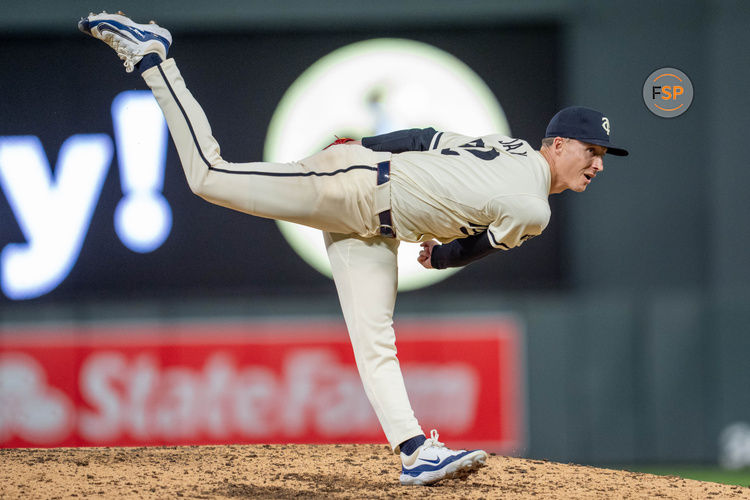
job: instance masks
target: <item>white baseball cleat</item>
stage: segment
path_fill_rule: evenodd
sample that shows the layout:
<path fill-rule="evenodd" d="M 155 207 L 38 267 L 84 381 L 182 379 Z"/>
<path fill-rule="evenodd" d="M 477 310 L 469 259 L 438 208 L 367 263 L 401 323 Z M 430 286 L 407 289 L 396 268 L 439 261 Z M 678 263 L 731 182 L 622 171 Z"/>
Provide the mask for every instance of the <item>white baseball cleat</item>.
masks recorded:
<path fill-rule="evenodd" d="M 438 441 L 438 432 L 433 429 L 430 436 L 412 455 L 408 456 L 401 454 L 402 464 L 402 472 L 400 479 L 401 485 L 429 485 L 446 478 L 461 477 L 483 466 L 489 455 L 484 450 L 474 450 L 470 451 L 462 450 L 455 451 L 445 447 L 443 443 Z"/>
<path fill-rule="evenodd" d="M 172 41 L 172 37 L 168 30 L 159 26 L 152 21 L 148 24 L 139 24 L 135 23 L 121 12 L 114 14 L 103 12 L 99 14 L 91 13 L 88 17 L 80 19 L 78 26 L 81 31 L 103 41 L 117 52 L 119 58 L 123 60 L 127 72 L 132 72 L 136 64 L 148 53 L 156 53 L 164 60 Z"/>

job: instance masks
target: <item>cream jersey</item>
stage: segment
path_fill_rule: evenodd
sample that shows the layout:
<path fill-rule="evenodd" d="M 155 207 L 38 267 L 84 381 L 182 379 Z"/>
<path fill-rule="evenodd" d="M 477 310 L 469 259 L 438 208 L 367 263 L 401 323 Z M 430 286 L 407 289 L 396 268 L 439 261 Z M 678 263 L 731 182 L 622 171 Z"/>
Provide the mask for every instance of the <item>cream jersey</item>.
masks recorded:
<path fill-rule="evenodd" d="M 550 184 L 550 170 L 546 160 L 525 141 L 497 134 L 478 137 L 469 137 L 453 133 L 435 133 L 428 151 L 409 151 L 392 155 L 391 161 L 391 207 L 394 226 L 398 239 L 415 242 L 436 239 L 444 243 L 485 231 L 492 247 L 508 250 L 543 232 L 549 222 L 550 214 L 548 199 Z"/>

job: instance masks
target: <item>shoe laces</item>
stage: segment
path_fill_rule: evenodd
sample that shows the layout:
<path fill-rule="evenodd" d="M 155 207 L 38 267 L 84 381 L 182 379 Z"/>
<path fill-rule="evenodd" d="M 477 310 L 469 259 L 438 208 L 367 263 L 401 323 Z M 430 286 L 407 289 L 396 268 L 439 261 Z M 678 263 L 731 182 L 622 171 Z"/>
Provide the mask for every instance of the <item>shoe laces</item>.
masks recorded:
<path fill-rule="evenodd" d="M 134 72 L 134 64 L 132 51 L 124 44 L 122 44 L 119 38 L 111 34 L 106 41 L 116 52 L 119 58 L 124 61 L 124 65 L 127 73 Z"/>
<path fill-rule="evenodd" d="M 436 429 L 432 429 L 430 434 L 430 438 L 427 439 L 424 444 L 424 447 L 431 447 L 442 448 L 446 445 L 438 440 L 439 435 Z"/>

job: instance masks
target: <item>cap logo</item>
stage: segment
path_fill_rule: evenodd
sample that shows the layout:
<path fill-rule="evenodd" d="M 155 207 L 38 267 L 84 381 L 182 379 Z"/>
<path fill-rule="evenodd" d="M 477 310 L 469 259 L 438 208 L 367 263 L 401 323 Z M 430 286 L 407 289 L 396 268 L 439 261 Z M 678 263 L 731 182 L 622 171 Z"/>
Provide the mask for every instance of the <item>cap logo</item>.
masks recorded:
<path fill-rule="evenodd" d="M 610 143 L 611 121 L 601 112 L 593 109 L 580 106 L 571 106 L 560 110 L 550 121 L 545 132 L 545 137 L 564 137 L 607 147 L 606 152 L 618 156 L 627 156 L 629 152 Z"/>

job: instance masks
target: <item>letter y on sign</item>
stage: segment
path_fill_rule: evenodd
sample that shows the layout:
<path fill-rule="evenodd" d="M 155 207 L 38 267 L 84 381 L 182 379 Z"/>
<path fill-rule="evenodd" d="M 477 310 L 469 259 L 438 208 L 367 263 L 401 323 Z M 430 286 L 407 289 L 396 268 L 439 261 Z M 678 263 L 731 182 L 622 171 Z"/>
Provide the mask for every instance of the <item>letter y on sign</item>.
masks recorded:
<path fill-rule="evenodd" d="M 0 284 L 5 295 L 16 300 L 34 298 L 51 291 L 67 276 L 77 259 L 113 155 L 112 139 L 106 134 L 80 134 L 69 137 L 63 144 L 59 153 L 54 178 L 41 142 L 36 136 L 20 136 L 0 137 L 0 183 L 27 242 L 7 244 L 0 255 Z"/>

